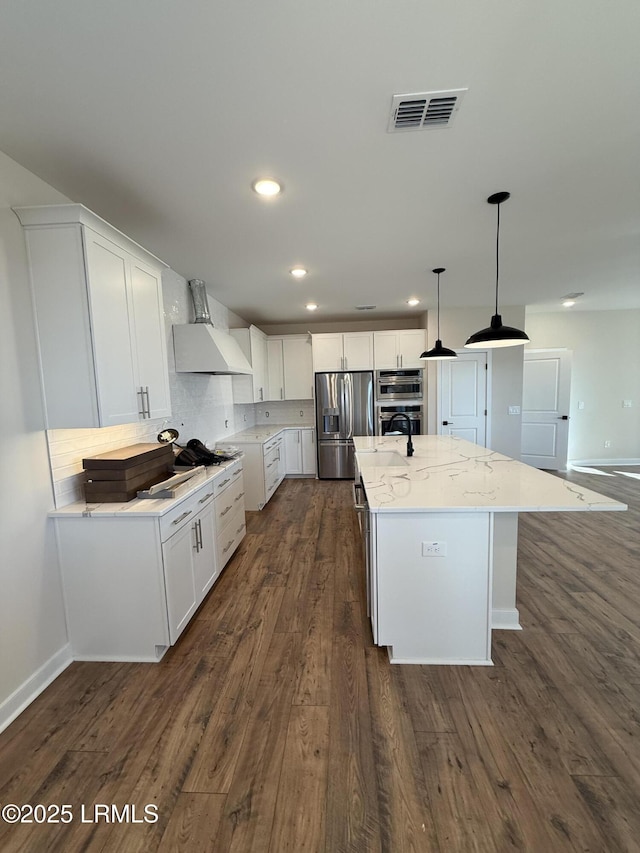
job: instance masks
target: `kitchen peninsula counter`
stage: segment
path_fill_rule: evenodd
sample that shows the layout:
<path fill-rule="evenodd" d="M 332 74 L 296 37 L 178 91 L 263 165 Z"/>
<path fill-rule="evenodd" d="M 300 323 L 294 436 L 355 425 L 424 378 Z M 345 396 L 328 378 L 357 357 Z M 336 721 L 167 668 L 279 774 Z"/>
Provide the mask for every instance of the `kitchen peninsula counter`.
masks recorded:
<path fill-rule="evenodd" d="M 407 436 L 355 437 L 357 476 L 366 493 L 364 530 L 367 556 L 367 597 L 374 642 L 387 648 L 392 663 L 467 665 L 491 665 L 491 628 L 520 629 L 516 598 L 518 512 L 622 511 L 627 505 L 454 436 L 413 436 L 414 456 L 406 457 Z"/>

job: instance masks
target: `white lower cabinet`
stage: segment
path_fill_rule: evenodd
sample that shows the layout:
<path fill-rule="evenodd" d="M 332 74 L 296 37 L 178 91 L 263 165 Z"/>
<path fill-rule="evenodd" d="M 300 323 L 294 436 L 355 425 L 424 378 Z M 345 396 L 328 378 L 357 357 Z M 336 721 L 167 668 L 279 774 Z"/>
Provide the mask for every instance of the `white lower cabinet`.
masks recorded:
<path fill-rule="evenodd" d="M 244 497 L 246 510 L 261 510 L 272 496 L 282 481 L 285 475 L 285 460 L 284 429 L 264 441 L 259 440 L 242 443 L 244 474 Z"/>
<path fill-rule="evenodd" d="M 68 628 L 73 657 L 78 660 L 157 661 L 176 642 L 245 535 L 243 467 L 239 459 L 161 516 L 96 510 L 91 516 L 65 515 L 63 510 L 54 512 L 62 573 Z"/>
<path fill-rule="evenodd" d="M 493 532 L 492 514 L 485 512 L 443 512 L 388 512 L 371 513 L 369 518 L 368 593 L 374 643 L 389 647 L 389 656 L 392 663 L 459 665 L 491 665 L 491 583 L 490 556 L 492 552 Z M 426 549 L 429 542 L 439 542 L 444 553 L 431 557 Z"/>
<path fill-rule="evenodd" d="M 285 429 L 285 447 L 286 475 L 315 476 L 316 469 L 315 432 L 313 428 L 303 428 L 299 429 Z"/>

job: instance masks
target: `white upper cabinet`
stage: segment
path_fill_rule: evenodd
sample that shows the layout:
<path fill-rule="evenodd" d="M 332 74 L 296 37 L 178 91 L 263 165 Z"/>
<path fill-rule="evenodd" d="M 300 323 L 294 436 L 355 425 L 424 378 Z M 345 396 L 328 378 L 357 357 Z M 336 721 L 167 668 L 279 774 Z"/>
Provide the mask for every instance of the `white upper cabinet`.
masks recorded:
<path fill-rule="evenodd" d="M 35 309 L 47 428 L 88 428 L 130 423 L 145 419 L 167 417 L 171 415 L 161 279 L 163 263 L 81 205 L 70 204 L 15 209 L 25 231 Z"/>
<path fill-rule="evenodd" d="M 281 338 L 273 337 L 268 337 L 267 342 L 267 392 L 266 399 L 272 401 L 285 399 L 284 376 L 284 365 L 283 342 Z"/>
<path fill-rule="evenodd" d="M 313 375 L 311 341 L 309 335 L 293 335 L 281 337 L 271 336 L 267 339 L 267 369 L 268 379 L 267 386 L 268 400 L 300 400 L 313 398 Z"/>
<path fill-rule="evenodd" d="M 321 334 L 312 334 L 313 348 L 313 368 L 315 372 L 366 370 L 374 369 L 373 348 L 373 332 L 353 332 L 351 333 Z"/>
<path fill-rule="evenodd" d="M 262 402 L 268 399 L 267 392 L 267 336 L 258 328 L 252 325 L 248 328 L 233 329 L 229 330 L 230 334 L 235 337 L 248 360 L 253 370 L 252 376 L 233 376 L 233 397 L 235 403 L 251 403 Z"/>
<path fill-rule="evenodd" d="M 311 337 L 306 335 L 301 337 L 295 336 L 287 336 L 282 339 L 283 355 L 284 389 L 284 399 L 291 400 L 304 400 L 313 398 L 313 375 Z"/>
<path fill-rule="evenodd" d="M 426 342 L 426 334 L 424 329 L 408 329 L 404 330 L 389 330 L 374 332 L 374 343 L 375 369 L 382 369 L 422 368 L 425 364 L 419 360 L 419 355 L 425 350 Z"/>

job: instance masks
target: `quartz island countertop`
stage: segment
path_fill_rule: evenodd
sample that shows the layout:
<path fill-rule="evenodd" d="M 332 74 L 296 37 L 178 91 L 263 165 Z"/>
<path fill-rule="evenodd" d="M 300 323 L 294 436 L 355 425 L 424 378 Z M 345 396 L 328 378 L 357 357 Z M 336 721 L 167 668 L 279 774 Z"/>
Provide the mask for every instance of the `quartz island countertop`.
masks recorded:
<path fill-rule="evenodd" d="M 356 460 L 371 512 L 427 512 L 472 511 L 485 512 L 620 511 L 628 508 L 625 504 L 510 458 L 499 453 L 453 436 L 426 435 L 413 437 L 414 456 L 406 458 L 407 435 L 390 436 L 354 437 Z M 385 454 L 394 450 L 403 457 L 403 464 L 378 466 L 375 461 L 377 453 Z"/>

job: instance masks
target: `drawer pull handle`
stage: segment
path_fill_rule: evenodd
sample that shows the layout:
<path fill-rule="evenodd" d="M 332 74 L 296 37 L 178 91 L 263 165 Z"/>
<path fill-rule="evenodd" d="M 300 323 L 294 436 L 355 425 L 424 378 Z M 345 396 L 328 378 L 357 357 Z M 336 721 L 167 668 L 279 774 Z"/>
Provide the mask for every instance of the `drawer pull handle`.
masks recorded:
<path fill-rule="evenodd" d="M 233 472 L 232 476 L 235 477 L 242 473 L 243 468 L 239 468 L 239 469 Z"/>
<path fill-rule="evenodd" d="M 273 461 L 267 465 L 267 468 L 271 468 L 274 463 L 274 461 L 277 461 L 275 460 Z"/>
<path fill-rule="evenodd" d="M 211 497 L 212 497 L 213 493 L 208 493 L 200 499 L 199 502 L 201 504 L 203 503 Z"/>
<path fill-rule="evenodd" d="M 232 505 L 228 505 L 220 514 L 220 518 L 221 517 L 225 515 L 232 509 Z"/>
<path fill-rule="evenodd" d="M 226 553 L 233 544 L 233 540 L 230 540 L 226 547 L 223 550 L 223 554 Z"/>
<path fill-rule="evenodd" d="M 230 482 L 230 478 L 227 478 L 218 485 L 221 487 L 225 485 Z"/>
<path fill-rule="evenodd" d="M 242 492 L 235 498 L 235 502 L 236 502 L 242 499 L 245 493 L 243 492 Z"/>
<path fill-rule="evenodd" d="M 176 519 L 171 524 L 175 525 L 179 523 L 185 518 L 192 513 L 192 509 L 183 513 Z"/>
<path fill-rule="evenodd" d="M 237 529 L 236 534 L 236 535 L 240 533 L 245 527 L 245 525 L 243 524 Z"/>

